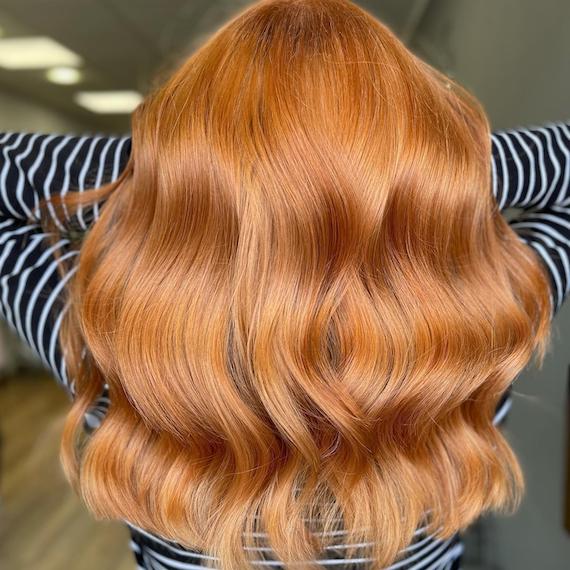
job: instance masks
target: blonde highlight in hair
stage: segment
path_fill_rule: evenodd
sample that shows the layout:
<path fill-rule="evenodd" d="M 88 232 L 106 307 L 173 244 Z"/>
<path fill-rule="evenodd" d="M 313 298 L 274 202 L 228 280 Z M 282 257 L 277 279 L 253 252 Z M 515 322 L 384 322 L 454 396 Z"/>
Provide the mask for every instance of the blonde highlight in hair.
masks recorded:
<path fill-rule="evenodd" d="M 492 420 L 499 398 L 535 353 L 540 364 L 547 348 L 551 308 L 546 275 L 534 253 L 518 239 L 501 214 L 490 190 L 490 126 L 481 105 L 469 92 L 413 55 L 387 27 L 347 0 L 269 0 L 248 7 L 215 33 L 137 108 L 132 118 L 132 153 L 118 180 L 100 188 L 64 196 L 67 207 L 104 200 L 99 218 L 82 241 L 60 335 L 76 394 L 62 438 L 62 462 L 68 478 L 96 518 L 123 519 L 168 539 L 217 557 L 222 570 L 253 568 L 250 557 L 262 531 L 280 560 L 310 570 L 334 529 L 344 528 L 343 543 L 371 542 L 365 551 L 379 569 L 393 562 L 429 512 L 429 530 L 447 538 L 488 510 L 507 512 L 517 507 L 525 484 L 514 452 Z M 107 382 L 111 404 L 103 423 L 88 437 L 82 435 L 83 416 Z"/>

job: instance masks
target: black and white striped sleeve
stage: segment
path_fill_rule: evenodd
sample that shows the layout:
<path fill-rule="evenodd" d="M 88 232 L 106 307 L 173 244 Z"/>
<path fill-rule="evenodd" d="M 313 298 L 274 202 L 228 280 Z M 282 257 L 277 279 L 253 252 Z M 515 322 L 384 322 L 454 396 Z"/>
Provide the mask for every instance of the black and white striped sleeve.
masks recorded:
<path fill-rule="evenodd" d="M 546 268 L 549 279 L 554 317 L 566 298 L 570 281 L 570 188 L 570 125 L 566 122 L 554 122 L 540 126 L 520 127 L 512 129 L 494 131 L 491 136 L 492 142 L 492 191 L 501 211 L 514 207 L 519 211 L 508 221 L 520 240 L 534 250 Z M 496 425 L 503 424 L 512 405 L 512 386 L 503 395 L 496 408 L 494 419 Z"/>
<path fill-rule="evenodd" d="M 1 133 L 0 138 L 0 315 L 14 332 L 24 341 L 55 376 L 56 380 L 73 395 L 73 386 L 67 376 L 57 337 L 65 307 L 62 301 L 62 291 L 72 271 L 62 278 L 57 270 L 55 255 L 57 250 L 65 258 L 77 255 L 65 233 L 53 246 L 48 244 L 48 236 L 40 226 L 38 204 L 40 198 L 98 186 L 117 177 L 126 163 L 130 147 L 130 137 L 75 136 L 22 133 Z M 98 216 L 98 205 L 88 212 L 68 212 L 69 217 L 73 217 L 85 231 Z M 58 226 L 62 228 L 64 220 L 58 219 L 52 209 L 50 213 Z"/>
<path fill-rule="evenodd" d="M 570 283 L 570 122 L 549 122 L 543 125 L 492 132 L 492 163 L 493 193 L 501 210 L 517 207 L 521 211 L 508 222 L 522 241 L 534 249 L 546 268 L 550 279 L 553 304 L 553 316 L 557 313 L 567 296 Z"/>

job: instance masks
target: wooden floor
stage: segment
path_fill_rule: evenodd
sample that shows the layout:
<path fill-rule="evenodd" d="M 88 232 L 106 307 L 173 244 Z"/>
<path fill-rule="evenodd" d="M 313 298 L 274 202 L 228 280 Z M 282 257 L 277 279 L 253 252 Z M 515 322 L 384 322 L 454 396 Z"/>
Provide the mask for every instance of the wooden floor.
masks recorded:
<path fill-rule="evenodd" d="M 70 403 L 64 391 L 48 375 L 36 374 L 10 379 L 0 385 L 0 435 L 2 442 L 0 453 L 0 568 L 8 570 L 89 570 L 94 569 L 135 570 L 134 558 L 128 546 L 129 536 L 125 526 L 117 522 L 98 522 L 93 519 L 69 487 L 59 463 L 59 443 L 64 417 Z"/>

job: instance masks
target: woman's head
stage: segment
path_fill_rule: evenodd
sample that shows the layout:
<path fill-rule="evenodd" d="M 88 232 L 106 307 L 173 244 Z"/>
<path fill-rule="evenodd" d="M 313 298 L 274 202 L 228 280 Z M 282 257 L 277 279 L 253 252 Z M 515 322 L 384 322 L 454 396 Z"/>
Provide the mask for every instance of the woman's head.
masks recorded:
<path fill-rule="evenodd" d="M 490 191 L 490 124 L 475 97 L 412 54 L 387 27 L 347 0 L 268 0 L 251 6 L 225 25 L 144 100 L 132 117 L 132 154 L 120 179 L 98 190 L 66 197 L 68 205 L 105 200 L 99 219 L 82 242 L 78 265 L 69 287 L 70 304 L 60 331 L 77 392 L 62 441 L 62 458 L 68 476 L 96 517 L 121 519 L 221 558 L 223 569 L 244 569 L 257 531 L 268 532 L 268 543 L 284 561 L 312 560 L 328 539 L 307 533 L 335 530 L 342 518 L 343 542 L 373 542 L 363 555 L 375 557 L 379 568 L 393 561 L 428 510 L 433 529 L 447 536 L 471 523 L 481 512 L 515 506 L 523 486 L 519 463 L 491 419 L 500 396 L 537 350 L 540 361 L 548 338 L 549 301 L 547 280 L 538 263 L 503 220 Z M 106 381 L 112 404 L 102 425 L 77 447 L 83 415 Z"/>

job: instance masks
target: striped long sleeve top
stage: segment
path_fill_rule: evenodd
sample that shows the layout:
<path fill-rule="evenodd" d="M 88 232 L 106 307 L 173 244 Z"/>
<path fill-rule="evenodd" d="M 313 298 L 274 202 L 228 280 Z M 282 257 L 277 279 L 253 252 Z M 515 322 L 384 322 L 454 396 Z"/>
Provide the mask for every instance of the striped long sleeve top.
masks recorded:
<path fill-rule="evenodd" d="M 55 255 L 58 251 L 65 258 L 77 255 L 65 233 L 55 245 L 48 245 L 48 237 L 39 224 L 38 200 L 42 197 L 95 187 L 116 179 L 126 164 L 131 150 L 130 136 L 80 136 L 11 132 L 0 134 L 0 314 L 9 326 L 35 353 L 72 399 L 74 392 L 73 382 L 68 376 L 57 336 L 65 307 L 61 294 L 74 270 L 62 278 L 57 271 Z M 520 239 L 537 253 L 549 276 L 554 317 L 567 296 L 570 280 L 570 121 L 492 132 L 491 179 L 490 188 L 502 212 L 508 208 L 521 209 L 509 222 Z M 130 544 L 138 568 L 181 569 L 201 568 L 207 556 L 203 553 L 187 549 L 125 521 L 131 534 Z M 459 533 L 447 541 L 430 536 L 420 525 L 413 540 L 390 570 L 427 570 L 459 568 L 463 547 Z M 367 559 L 343 558 L 342 535 L 339 540 L 319 561 L 323 567 L 355 569 L 366 568 Z M 90 432 L 103 420 L 109 404 L 108 392 L 106 387 L 85 418 L 85 429 Z M 86 212 L 75 212 L 80 228 L 86 230 L 98 219 L 98 205 Z M 260 547 L 258 565 L 281 569 L 279 561 L 271 556 L 270 547 Z M 511 405 L 510 389 L 504 395 L 497 408 L 494 422 L 499 424 L 504 420 Z"/>

